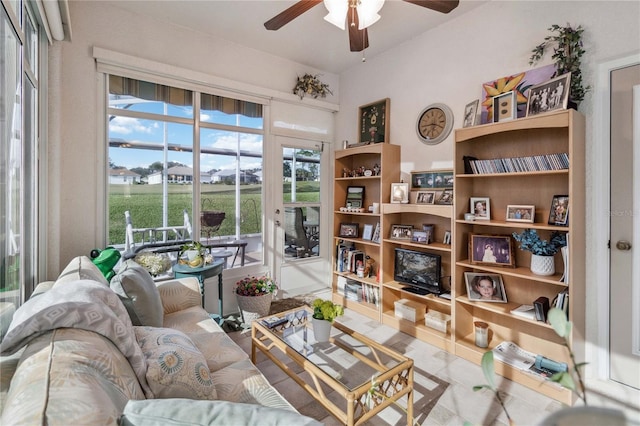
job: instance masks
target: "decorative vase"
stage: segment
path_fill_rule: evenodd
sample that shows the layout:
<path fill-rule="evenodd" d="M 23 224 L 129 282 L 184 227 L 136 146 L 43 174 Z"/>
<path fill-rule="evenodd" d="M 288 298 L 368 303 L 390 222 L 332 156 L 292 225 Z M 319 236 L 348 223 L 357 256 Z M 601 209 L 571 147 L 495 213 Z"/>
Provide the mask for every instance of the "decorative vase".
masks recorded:
<path fill-rule="evenodd" d="M 329 340 L 332 323 L 326 320 L 320 320 L 312 317 L 312 322 L 313 330 L 316 342 L 322 343 L 323 342 L 328 342 Z"/>
<path fill-rule="evenodd" d="M 236 295 L 237 302 L 243 319 L 243 323 L 247 324 L 251 324 L 251 322 L 259 318 L 267 316 L 269 313 L 273 295 L 272 293 L 268 293 L 258 296 L 245 296 L 237 294 Z"/>
<path fill-rule="evenodd" d="M 186 250 L 185 253 L 189 261 L 192 261 L 201 253 L 197 250 Z"/>
<path fill-rule="evenodd" d="M 554 275 L 555 271 L 555 262 L 554 256 L 547 256 L 533 254 L 532 253 L 530 271 L 537 275 L 546 276 Z"/>

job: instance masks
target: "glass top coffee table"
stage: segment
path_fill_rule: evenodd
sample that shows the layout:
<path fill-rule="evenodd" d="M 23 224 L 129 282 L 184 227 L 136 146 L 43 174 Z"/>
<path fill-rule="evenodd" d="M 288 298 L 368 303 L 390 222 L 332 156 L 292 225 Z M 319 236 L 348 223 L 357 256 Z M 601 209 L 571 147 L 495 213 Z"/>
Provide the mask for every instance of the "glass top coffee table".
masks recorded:
<path fill-rule="evenodd" d="M 388 406 L 396 404 L 407 412 L 407 425 L 413 425 L 413 360 L 385 347 L 337 322 L 333 323 L 332 335 L 329 342 L 320 343 L 315 341 L 311 324 L 311 308 L 298 308 L 252 322 L 252 344 L 251 359 L 255 364 L 257 348 L 292 378 L 340 421 L 347 425 L 360 425 Z M 281 359 L 283 354 L 304 369 L 305 376 L 299 375 Z M 327 398 L 333 390 L 342 397 L 340 402 L 335 402 L 338 398 Z M 277 319 L 282 323 L 274 325 L 268 321 Z M 406 408 L 400 399 L 406 395 Z"/>

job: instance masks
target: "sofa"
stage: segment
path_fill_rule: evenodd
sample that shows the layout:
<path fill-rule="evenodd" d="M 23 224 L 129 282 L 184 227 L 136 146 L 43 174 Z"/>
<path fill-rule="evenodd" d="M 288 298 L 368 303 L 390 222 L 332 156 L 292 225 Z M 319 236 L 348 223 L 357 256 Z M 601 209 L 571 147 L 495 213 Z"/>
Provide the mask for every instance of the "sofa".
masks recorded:
<path fill-rule="evenodd" d="M 131 260 L 127 260 L 109 283 L 87 256 L 79 256 L 71 261 L 55 282 L 41 283 L 29 300 L 16 311 L 10 326 L 0 345 L 0 406 L 2 413 L 0 424 L 7 426 L 16 424 L 115 425 L 205 424 L 210 425 L 280 424 L 319 425 L 316 421 L 300 414 L 271 386 L 242 349 L 234 343 L 201 306 L 201 297 L 197 278 L 182 278 L 155 283 L 146 270 Z"/>

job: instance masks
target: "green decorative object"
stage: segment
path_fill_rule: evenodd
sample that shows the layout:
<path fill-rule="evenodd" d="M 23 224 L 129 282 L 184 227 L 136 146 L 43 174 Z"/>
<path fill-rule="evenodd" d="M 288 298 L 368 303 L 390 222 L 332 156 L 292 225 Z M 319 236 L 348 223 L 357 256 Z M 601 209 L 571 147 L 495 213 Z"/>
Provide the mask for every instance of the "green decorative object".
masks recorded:
<path fill-rule="evenodd" d="M 590 90 L 590 86 L 583 87 L 581 68 L 581 59 L 585 52 L 583 47 L 582 36 L 584 29 L 580 25 L 574 28 L 569 25 L 563 27 L 555 24 L 547 29 L 553 34 L 546 36 L 544 41 L 533 49 L 529 64 L 534 65 L 543 57 L 547 48 L 553 48 L 553 53 L 552 58 L 555 62 L 556 67 L 556 71 L 552 77 L 559 76 L 566 73 L 571 73 L 571 81 L 570 86 L 569 101 L 578 104 L 584 99 L 586 93 Z"/>
<path fill-rule="evenodd" d="M 335 318 L 344 314 L 344 310 L 343 306 L 335 304 L 329 300 L 323 300 L 318 298 L 313 301 L 312 306 L 314 311 L 313 318 L 321 320 L 325 320 L 332 323 L 335 319 Z"/>

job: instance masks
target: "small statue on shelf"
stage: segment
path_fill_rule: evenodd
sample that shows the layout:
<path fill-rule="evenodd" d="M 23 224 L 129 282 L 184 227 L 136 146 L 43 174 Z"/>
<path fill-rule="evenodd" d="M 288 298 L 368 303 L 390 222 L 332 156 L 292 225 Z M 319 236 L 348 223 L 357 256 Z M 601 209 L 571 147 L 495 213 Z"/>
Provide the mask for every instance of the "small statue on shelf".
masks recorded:
<path fill-rule="evenodd" d="M 379 165 L 376 163 L 375 165 L 374 163 L 373 170 L 374 176 L 379 176 L 380 174 L 381 169 Z"/>
<path fill-rule="evenodd" d="M 375 270 L 374 272 L 375 266 L 375 262 L 370 256 L 366 256 L 365 264 L 363 274 L 364 277 L 369 277 L 373 275 L 375 275 Z"/>

